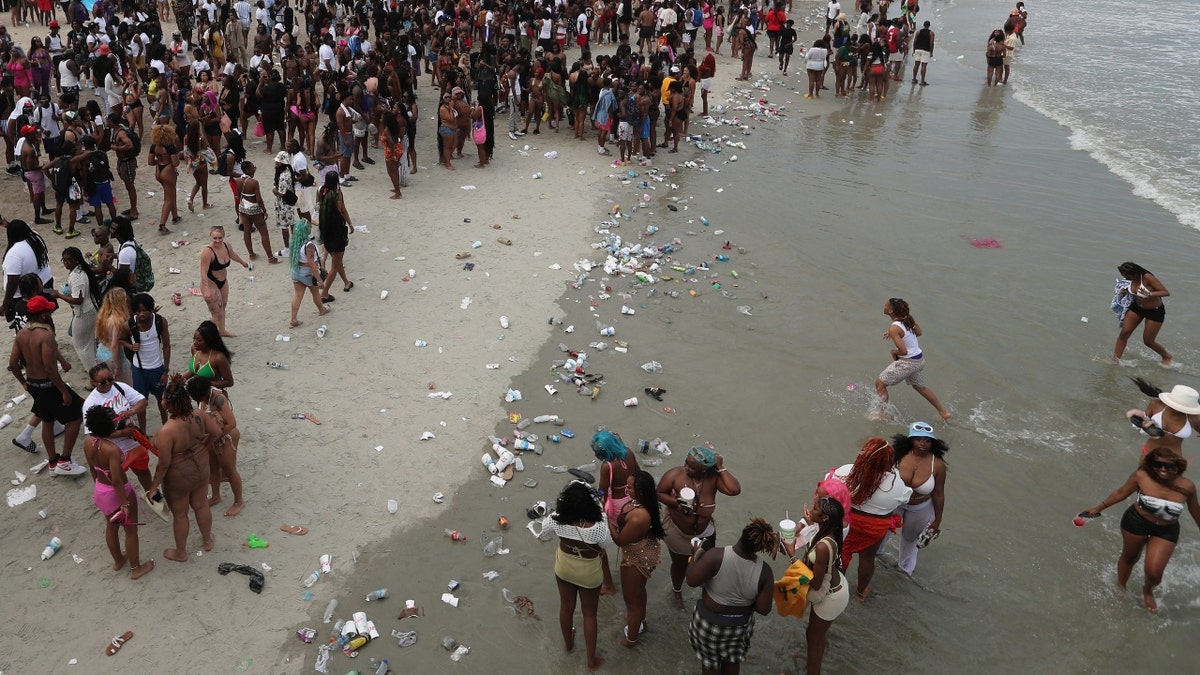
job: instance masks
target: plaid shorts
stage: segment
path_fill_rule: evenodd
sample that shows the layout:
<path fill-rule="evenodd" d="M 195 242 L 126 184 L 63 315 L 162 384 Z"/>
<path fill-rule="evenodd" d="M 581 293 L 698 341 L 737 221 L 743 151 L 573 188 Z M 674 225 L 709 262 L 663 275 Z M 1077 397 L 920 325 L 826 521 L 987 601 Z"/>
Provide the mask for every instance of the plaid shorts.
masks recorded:
<path fill-rule="evenodd" d="M 688 632 L 689 641 L 705 670 L 719 670 L 724 663 L 741 663 L 746 659 L 754 629 L 755 620 L 751 613 L 746 623 L 738 625 L 720 625 L 714 621 L 722 617 L 701 606 L 701 601 L 697 601 Z"/>
<path fill-rule="evenodd" d="M 124 182 L 129 183 L 136 180 L 137 161 L 137 157 L 128 157 L 119 160 L 117 168 L 118 177 Z"/>

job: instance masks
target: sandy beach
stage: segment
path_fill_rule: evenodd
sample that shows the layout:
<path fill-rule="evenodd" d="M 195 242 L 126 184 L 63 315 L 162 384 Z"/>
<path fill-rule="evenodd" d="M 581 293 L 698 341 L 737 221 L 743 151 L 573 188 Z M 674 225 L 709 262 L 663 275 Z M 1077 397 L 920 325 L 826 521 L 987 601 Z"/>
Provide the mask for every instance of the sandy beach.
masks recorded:
<path fill-rule="evenodd" d="M 907 296 L 926 330 L 930 382 L 956 417 L 937 431 L 952 447 L 946 534 L 923 553 L 913 579 L 897 572 L 894 553 L 881 554 L 868 606 L 853 604 L 831 630 L 827 672 L 922 668 L 930 672 L 1178 668 L 1190 662 L 1190 630 L 1200 619 L 1191 588 L 1200 575 L 1194 531 L 1185 533 L 1164 586 L 1164 623 L 1110 591 L 1119 538 L 1116 510 L 1082 532 L 1069 524 L 1071 515 L 1105 494 L 1132 469 L 1135 440 L 1120 413 L 1138 400 L 1125 375 L 1197 384 L 1196 317 L 1186 314 L 1195 237 L 1087 155 L 1068 148 L 1066 130 L 982 83 L 980 28 L 1008 2 L 925 8 L 940 34 L 928 89 L 897 85 L 883 105 L 833 99 L 803 100 L 803 63 L 783 82 L 763 48 L 755 60 L 756 88 L 733 82 L 739 66 L 721 56 L 711 102 L 730 123 L 707 126 L 694 115 L 691 132 L 729 137 L 719 154 L 689 146 L 648 166 L 616 167 L 567 131 L 507 140 L 501 114 L 495 161 L 487 170 L 434 167 L 434 91 L 422 77 L 419 165 L 401 201 L 389 201 L 382 159 L 345 193 L 356 226 L 345 260 L 356 289 L 341 294 L 324 320 L 302 305 L 302 327 L 287 329 L 291 285 L 284 264 L 231 273 L 230 339 L 247 506 L 235 519 L 214 514 L 215 550 L 204 555 L 193 524 L 187 564 L 166 561 L 170 526 L 145 513 L 141 549 L 158 567 L 141 581 L 112 571 L 88 479 L 27 475 L 38 496 L 0 518 L 0 592 L 18 617 L 0 641 L 0 673 L 232 672 L 309 673 L 330 631 L 321 613 L 336 598 L 335 620 L 364 610 L 383 634 L 352 659 L 334 650 L 327 672 L 372 671 L 370 659 L 388 658 L 396 672 L 585 672 L 582 644 L 566 655 L 558 629 L 553 547 L 526 532 L 526 509 L 537 500 L 551 502 L 569 477 L 555 469 L 591 463 L 587 439 L 602 426 L 627 440 L 664 438 L 675 451 L 649 472 L 658 477 L 693 445 L 712 444 L 745 487 L 742 495 L 717 501 L 718 545 L 728 545 L 752 515 L 775 521 L 802 508 L 820 474 L 850 458 L 866 436 L 894 434 L 934 411 L 908 388 L 893 389 L 894 423 L 869 421 L 873 379 L 886 360 L 879 306 L 888 296 Z M 166 237 L 150 231 L 159 188 L 143 167 L 138 238 L 154 259 L 159 299 L 183 364 L 189 332 L 209 315 L 201 298 L 190 295 L 208 225 L 219 222 L 235 235 L 229 190 L 222 183 L 210 212 L 190 214 Z M 1131 341 L 1128 368 L 1104 363 L 1115 333 L 1106 306 L 1116 264 L 1128 257 L 1147 260 L 1177 292 L 1164 334 L 1183 366 L 1163 372 Z M 619 594 L 600 603 L 600 648 L 607 672 L 695 672 L 699 665 L 685 638 L 690 613 L 672 609 L 665 564 L 649 580 L 648 631 L 632 652 L 617 645 L 624 607 Z M 592 269 L 579 289 L 577 261 L 605 262 L 601 244 L 615 235 L 627 243 L 681 244 L 669 263 L 704 271 L 656 270 L 654 285 Z M 512 437 L 510 414 L 561 416 L 565 425 L 534 424 L 544 455 L 524 454 L 524 470 L 502 489 L 493 485 L 480 461 L 491 434 Z M 745 672 L 795 672 L 805 623 L 772 614 L 759 622 Z M 563 345 L 588 353 L 588 372 L 605 376 L 598 397 L 581 396 L 552 371 Z M 29 206 L 17 178 L 0 178 L 4 216 L 28 216 Z M 265 571 L 265 590 L 256 596 L 241 575 L 219 576 L 216 566 L 228 560 Z M 41 460 L 10 447 L 0 463 L 8 476 Z M 102 654 L 109 638 L 128 630 L 136 635 L 115 657 Z M 538 618 L 517 613 L 502 591 L 529 598 Z M 301 583 L 330 554 L 333 570 L 307 590 Z M 446 635 L 472 650 L 456 664 L 441 644 Z M 485 558 L 480 543 L 499 534 L 509 553 Z M 1148 635 L 1162 646 L 1153 655 L 1123 647 Z M 424 610 L 421 619 L 396 620 L 408 597 Z M 47 562 L 37 557 L 52 535 L 65 547 Z M 798 24 L 824 10 L 816 3 L 794 8 Z M 401 648 L 391 631 L 417 631 L 417 644 Z M 1155 238 L 1130 237 L 1127 222 L 1154 229 Z M 66 242 L 44 229 L 54 262 Z M 271 543 L 265 550 L 241 546 L 252 533 Z M 1002 249 L 974 248 L 977 237 L 995 237 Z M 364 596 L 386 586 L 391 597 L 367 604 Z M 312 645 L 295 637 L 306 626 L 319 631 Z M 271 160 L 257 143 L 248 154 L 264 166 Z M 440 600 L 454 580 L 459 607 Z M 748 110 L 760 99 L 783 117 Z M 644 395 L 651 385 L 667 390 L 662 403 Z M 303 537 L 279 531 L 284 524 L 309 528 Z M 27 401 L 7 412 L 19 421 L 29 412 Z M 799 36 L 804 46 L 817 37 L 809 22 Z M 10 377 L 0 399 L 20 394 Z M 67 378 L 82 392 L 79 365 Z"/>

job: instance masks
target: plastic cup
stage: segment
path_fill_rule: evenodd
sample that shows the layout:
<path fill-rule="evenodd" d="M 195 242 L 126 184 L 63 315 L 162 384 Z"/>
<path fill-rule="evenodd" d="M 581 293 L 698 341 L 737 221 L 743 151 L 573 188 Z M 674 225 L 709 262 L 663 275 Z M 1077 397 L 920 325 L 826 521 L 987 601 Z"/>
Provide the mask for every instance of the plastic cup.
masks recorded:
<path fill-rule="evenodd" d="M 796 537 L 796 522 L 790 519 L 785 518 L 780 521 L 779 524 L 780 535 L 781 539 L 790 543 L 795 541 Z"/>
<path fill-rule="evenodd" d="M 0 428 L 7 427 L 13 423 L 13 419 L 11 415 L 5 414 L 0 419 Z"/>
<path fill-rule="evenodd" d="M 328 554 L 321 555 L 319 560 L 321 568 L 323 573 L 327 574 L 331 572 L 331 556 Z"/>
<path fill-rule="evenodd" d="M 398 510 L 399 505 L 397 500 L 393 499 L 389 499 L 387 503 L 387 509 L 390 514 L 396 514 Z"/>
<path fill-rule="evenodd" d="M 632 397 L 625 400 L 623 405 L 626 407 L 634 407 L 638 405 L 638 401 L 637 397 Z"/>

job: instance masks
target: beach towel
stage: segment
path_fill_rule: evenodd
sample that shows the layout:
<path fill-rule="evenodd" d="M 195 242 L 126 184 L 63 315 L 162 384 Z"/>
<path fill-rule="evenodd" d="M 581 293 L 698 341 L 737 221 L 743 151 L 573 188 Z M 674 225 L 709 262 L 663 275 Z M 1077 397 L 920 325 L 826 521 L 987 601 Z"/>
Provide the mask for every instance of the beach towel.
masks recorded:
<path fill-rule="evenodd" d="M 1121 278 L 1117 278 L 1114 290 L 1114 295 L 1111 304 L 1112 311 L 1116 314 L 1118 325 L 1122 325 L 1126 314 L 1133 301 L 1133 296 L 1128 292 L 1131 286 L 1131 281 Z"/>

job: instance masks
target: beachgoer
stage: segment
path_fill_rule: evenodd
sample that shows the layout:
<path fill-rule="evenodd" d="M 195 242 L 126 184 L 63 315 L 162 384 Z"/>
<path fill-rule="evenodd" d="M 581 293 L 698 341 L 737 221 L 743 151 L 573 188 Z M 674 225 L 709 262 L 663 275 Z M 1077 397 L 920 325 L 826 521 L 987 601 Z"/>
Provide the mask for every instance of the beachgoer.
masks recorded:
<path fill-rule="evenodd" d="M 687 582 L 691 587 L 703 586 L 702 597 L 697 601 L 688 632 L 689 641 L 702 665 L 704 674 L 736 675 L 747 656 L 755 626 L 754 612 L 766 616 L 772 607 L 774 580 L 770 565 L 758 557 L 759 553 L 775 557 L 780 547 L 779 534 L 762 518 L 753 518 L 743 530 L 736 544 L 706 551 L 699 542 L 693 548 L 693 554 L 687 569 Z"/>
<path fill-rule="evenodd" d="M 346 208 L 341 187 L 333 174 L 327 174 L 319 195 L 319 228 L 320 238 L 328 257 L 329 263 L 322 288 L 322 302 L 329 303 L 335 301 L 329 290 L 338 276 L 343 280 L 343 292 L 350 292 L 355 286 L 348 276 L 343 263 L 344 254 L 349 243 L 349 237 L 354 231 L 353 223 Z"/>
<path fill-rule="evenodd" d="M 241 258 L 224 239 L 225 234 L 223 226 L 215 225 L 210 228 L 210 244 L 202 249 L 200 259 L 200 289 L 209 310 L 212 321 L 218 328 L 219 333 L 226 337 L 237 337 L 234 333 L 228 331 L 226 327 L 226 314 L 228 306 L 230 290 L 227 269 L 234 260 L 245 268 L 249 269 L 249 263 Z"/>
<path fill-rule="evenodd" d="M 152 477 L 149 470 L 149 448 L 141 445 L 146 436 L 130 421 L 140 413 L 144 416 L 147 405 L 147 399 L 131 387 L 117 383 L 108 364 L 103 362 L 95 365 L 88 373 L 93 389 L 84 401 L 85 420 L 83 431 L 84 435 L 94 435 L 86 422 L 87 412 L 98 405 L 113 410 L 116 427 L 106 438 L 116 444 L 121 451 L 123 464 L 133 471 L 144 491 L 152 484 Z M 160 494 L 155 496 L 156 502 L 147 498 L 147 502 L 156 513 L 166 521 L 165 505 Z"/>
<path fill-rule="evenodd" d="M 985 55 L 987 67 L 986 84 L 990 87 L 1000 84 L 1006 47 L 1004 43 L 1004 33 L 1002 29 L 994 29 L 990 35 L 985 50 Z"/>
<path fill-rule="evenodd" d="M 221 428 L 221 435 L 211 440 L 212 452 L 210 459 L 210 480 L 211 496 L 209 500 L 210 507 L 221 502 L 220 487 L 223 478 L 229 482 L 235 503 L 224 513 L 226 517 L 236 516 L 245 506 L 242 489 L 243 483 L 236 463 L 240 434 L 232 405 L 225 391 L 212 386 L 210 378 L 196 375 L 188 379 L 186 385 L 189 396 Z"/>
<path fill-rule="evenodd" d="M 150 492 L 162 487 L 172 514 L 175 547 L 163 550 L 164 557 L 175 562 L 187 562 L 187 538 L 190 527 L 188 517 L 189 507 L 194 514 L 202 537 L 202 548 L 206 553 L 213 549 L 212 520 L 208 494 L 211 441 L 221 436 L 220 428 L 213 418 L 194 409 L 185 385 L 185 375 L 173 374 L 169 379 L 164 395 L 164 404 L 170 417 L 154 437 L 153 442 L 159 456 Z"/>
<path fill-rule="evenodd" d="M 289 259 L 294 293 L 291 304 L 291 315 L 289 327 L 294 328 L 303 323 L 296 317 L 306 289 L 311 294 L 314 302 L 317 306 L 319 316 L 324 316 L 328 308 L 322 303 L 319 283 L 321 259 L 318 244 L 310 239 L 310 224 L 307 219 L 301 218 L 294 223 Z"/>
<path fill-rule="evenodd" d="M 10 356 L 9 370 L 33 400 L 33 413 L 39 419 L 59 422 L 66 427 L 62 454 L 56 452 L 54 424 L 42 424 L 42 439 L 47 453 L 51 475 L 79 476 L 88 471 L 73 460 L 72 454 L 81 424 L 83 400 L 63 380 L 59 371 L 60 364 L 64 373 L 70 370 L 70 364 L 61 357 L 51 323 L 51 315 L 57 306 L 43 295 L 36 295 L 26 300 L 26 311 L 29 321 L 16 335 Z"/>
<path fill-rule="evenodd" d="M 598 623 L 597 612 L 603 575 L 601 553 L 605 544 L 611 541 L 608 524 L 595 492 L 586 483 L 576 480 L 568 484 L 558 496 L 555 509 L 548 521 L 547 528 L 559 536 L 554 569 L 560 600 L 559 622 L 566 652 L 574 649 L 575 632 L 573 620 L 577 599 L 582 608 L 587 665 L 589 671 L 599 668 L 605 661 L 597 650 Z"/>
<path fill-rule="evenodd" d="M 178 213 L 176 184 L 178 179 L 178 170 L 180 159 L 179 139 L 167 116 L 160 116 L 157 124 L 151 130 L 150 135 L 151 143 L 146 164 L 154 170 L 156 179 L 162 188 L 163 204 L 157 224 L 159 233 L 170 233 L 167 225 L 168 217 L 172 225 L 183 219 Z"/>
<path fill-rule="evenodd" d="M 935 40 L 935 34 L 930 28 L 931 22 L 925 21 L 922 28 L 916 32 L 913 42 L 913 54 L 914 62 L 912 74 L 912 83 L 918 84 L 918 72 L 920 76 L 919 84 L 923 86 L 927 85 L 926 74 L 928 65 L 932 58 Z"/>
<path fill-rule="evenodd" d="M 900 298 L 892 298 L 884 303 L 884 313 L 892 319 L 889 329 L 883 334 L 883 339 L 892 341 L 894 346 L 891 352 L 893 362 L 880 373 L 875 383 L 876 391 L 882 406 L 886 406 L 888 399 L 888 387 L 904 382 L 909 384 L 931 404 L 935 407 L 942 422 L 950 419 L 953 415 L 943 407 L 940 401 L 931 389 L 926 386 L 923 372 L 926 365 L 924 354 L 919 346 L 918 339 L 922 334 L 922 330 L 910 313 L 909 304 Z M 879 415 L 885 415 L 885 411 L 881 409 Z"/>
<path fill-rule="evenodd" d="M 1150 440 L 1143 444 L 1141 450 L 1142 455 L 1147 454 L 1149 444 L 1170 450 L 1177 456 L 1182 456 L 1182 442 L 1193 435 L 1195 429 L 1200 428 L 1200 395 L 1195 388 L 1177 384 L 1170 392 L 1164 392 L 1154 385 L 1141 378 L 1134 378 L 1134 381 L 1144 393 L 1152 398 L 1144 410 L 1134 409 L 1126 411 L 1126 416 L 1150 436 Z"/>
<path fill-rule="evenodd" d="M 1177 544 L 1180 530 L 1179 519 L 1185 508 L 1200 526 L 1200 511 L 1195 484 L 1182 476 L 1188 463 L 1168 448 L 1155 448 L 1144 456 L 1138 469 L 1119 487 L 1095 507 L 1081 513 L 1081 517 L 1089 518 L 1097 516 L 1108 507 L 1121 502 L 1136 492 L 1137 499 L 1125 512 L 1121 520 L 1123 546 L 1117 562 L 1117 585 L 1124 590 L 1135 565 L 1145 551 L 1143 602 L 1150 613 L 1159 611 L 1154 590 L 1161 582 L 1166 567 Z"/>
<path fill-rule="evenodd" d="M 828 646 L 828 632 L 833 622 L 846 608 L 849 598 L 848 586 L 838 568 L 839 555 L 843 542 L 844 507 L 839 500 L 830 496 L 814 497 L 812 508 L 805 507 L 804 519 L 817 527 L 816 533 L 809 539 L 806 550 L 802 554 L 803 560 L 813 573 L 807 596 L 810 612 L 805 634 L 807 647 L 807 654 L 804 666 L 807 675 L 817 675 L 821 672 L 824 654 Z M 781 544 L 791 557 L 792 562 L 797 562 L 795 543 L 784 540 Z"/>
<path fill-rule="evenodd" d="M 191 354 L 188 366 L 188 373 L 209 378 L 213 386 L 225 389 L 231 388 L 234 384 L 231 368 L 231 353 L 226 346 L 215 324 L 207 320 L 201 322 L 194 332 L 191 347 Z"/>
<path fill-rule="evenodd" d="M 1166 366 L 1171 365 L 1173 357 L 1156 339 L 1165 319 L 1165 304 L 1162 299 L 1171 295 L 1158 278 L 1143 267 L 1132 262 L 1124 262 L 1117 268 L 1121 277 L 1130 282 L 1129 288 L 1120 290 L 1122 295 L 1133 295 L 1133 301 L 1124 317 L 1114 350 L 1113 358 L 1115 362 L 1119 362 L 1124 352 L 1129 338 L 1144 318 L 1143 343 L 1162 358 L 1161 365 Z"/>
<path fill-rule="evenodd" d="M 75 247 L 69 247 L 63 250 L 61 261 L 68 271 L 68 295 L 55 289 L 50 291 L 51 296 L 66 303 L 71 306 L 70 334 L 77 354 L 85 369 L 89 369 L 96 364 L 96 318 L 101 298 L 98 283 L 91 268 L 86 262 L 80 250 Z"/>
<path fill-rule="evenodd" d="M 869 592 L 869 585 L 875 569 L 875 557 L 881 542 L 892 527 L 892 515 L 911 498 L 913 489 L 906 485 L 895 468 L 894 449 L 884 438 L 872 437 L 865 442 L 854 462 L 837 468 L 832 476 L 845 482 L 851 496 L 850 531 L 841 550 L 841 571 L 845 573 L 855 553 L 859 555 L 857 595 L 860 602 L 865 602 Z"/>
<path fill-rule="evenodd" d="M 1015 54 L 1015 51 L 1018 41 L 1014 26 L 1007 24 L 1004 28 L 1004 40 L 1005 50 L 1003 58 L 1003 75 L 1001 83 L 1007 85 L 1009 77 L 1011 64 Z"/>
<path fill-rule="evenodd" d="M 617 516 L 608 520 L 613 541 L 621 550 L 620 572 L 622 581 L 622 593 L 626 608 L 626 623 L 620 643 L 629 648 L 636 646 L 639 635 L 645 628 L 647 596 L 646 583 L 660 561 L 660 540 L 664 537 L 659 504 L 656 498 L 654 478 L 646 472 L 635 468 L 628 475 L 623 489 L 630 499 L 623 504 Z"/>
<path fill-rule="evenodd" d="M 239 198 L 237 210 L 249 259 L 254 261 L 259 256 L 254 252 L 251 236 L 254 230 L 258 231 L 262 247 L 267 255 L 269 264 L 277 264 L 279 261 L 271 247 L 269 235 L 266 225 L 266 212 L 262 186 L 255 177 L 256 167 L 250 160 L 241 162 L 242 177 L 236 182 Z"/>
<path fill-rule="evenodd" d="M 128 561 L 130 565 L 130 578 L 137 580 L 155 568 L 153 559 L 141 562 L 137 527 L 145 524 L 138 522 L 138 506 L 136 494 L 132 485 L 126 481 L 122 451 L 110 437 L 116 430 L 117 422 L 112 408 L 97 406 L 88 409 L 86 417 L 91 436 L 83 446 L 93 479 L 93 503 L 104 516 L 106 544 L 114 561 L 113 571 L 120 571 Z M 120 528 L 125 530 L 125 544 L 123 550 L 119 538 Z"/>
<path fill-rule="evenodd" d="M 127 292 L 123 287 L 110 282 L 101 302 L 96 321 L 97 349 L 97 361 L 108 363 L 117 379 L 132 387 L 132 371 L 130 362 L 120 344 L 130 336 L 128 325 L 132 315 Z"/>
<path fill-rule="evenodd" d="M 601 462 L 598 494 L 601 499 L 610 525 L 615 523 L 624 505 L 633 499 L 626 486 L 628 477 L 640 468 L 633 451 L 625 445 L 619 435 L 608 431 L 601 431 L 594 434 L 591 440 L 591 449 L 596 459 Z M 602 595 L 615 593 L 607 558 L 605 556 L 604 565 L 605 579 L 602 588 Z"/>
<path fill-rule="evenodd" d="M 912 488 L 913 492 L 907 503 L 900 506 L 899 513 L 904 521 L 900 534 L 898 568 L 910 577 L 915 570 L 918 553 L 918 540 L 927 528 L 934 537 L 939 533 L 944 509 L 947 467 L 944 458 L 949 449 L 946 443 L 935 436 L 931 425 L 920 421 L 910 424 L 907 435 L 899 434 L 893 437 L 896 470 L 905 484 Z"/>
<path fill-rule="evenodd" d="M 783 23 L 783 27 L 779 32 L 777 47 L 777 52 L 779 63 L 779 70 L 786 76 L 797 37 L 797 33 L 794 27 L 794 20 L 789 19 Z"/>
<path fill-rule="evenodd" d="M 824 40 L 817 40 L 805 54 L 805 60 L 808 79 L 808 92 L 803 96 L 807 99 L 819 97 L 819 93 L 824 72 L 828 66 L 829 51 L 825 46 Z"/>
<path fill-rule="evenodd" d="M 663 519 L 665 539 L 671 560 L 671 577 L 674 606 L 683 609 L 682 588 L 689 561 L 693 553 L 692 539 L 699 538 L 702 542 L 701 548 L 708 550 L 715 546 L 716 534 L 714 515 L 717 492 L 730 496 L 741 494 L 741 484 L 723 465 L 723 456 L 705 447 L 694 447 L 688 453 L 683 466 L 671 468 L 660 479 L 657 490 L 658 501 L 667 508 L 668 518 Z M 681 494 L 686 488 L 688 496 Z"/>
<path fill-rule="evenodd" d="M 129 323 L 128 332 L 129 340 L 122 340 L 122 347 L 133 355 L 130 356 L 133 388 L 144 397 L 154 396 L 157 402 L 162 423 L 166 421 L 167 415 L 162 402 L 162 396 L 170 368 L 171 342 L 167 319 L 156 312 L 156 305 L 152 296 L 146 293 L 137 293 L 132 300 L 133 314 Z M 138 425 L 146 429 L 146 414 L 144 410 L 138 414 Z"/>

